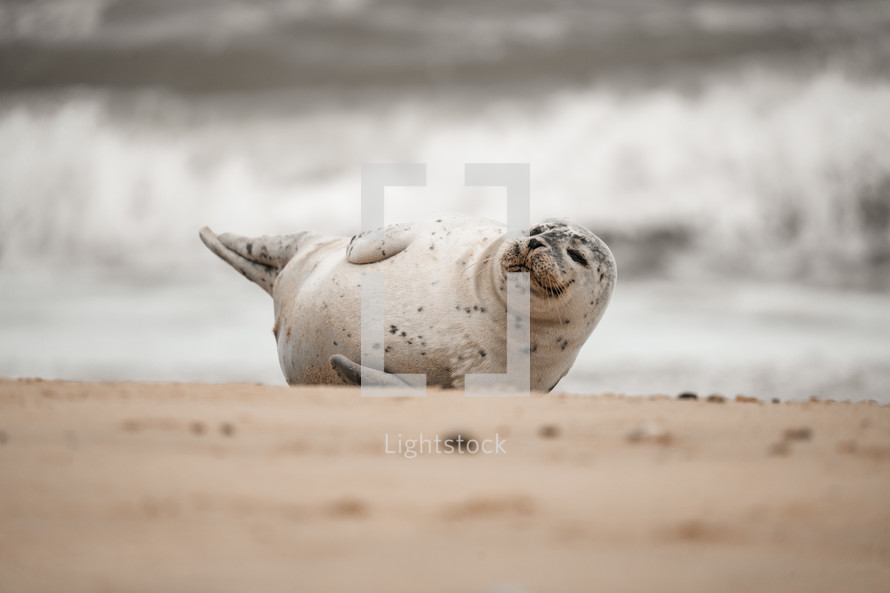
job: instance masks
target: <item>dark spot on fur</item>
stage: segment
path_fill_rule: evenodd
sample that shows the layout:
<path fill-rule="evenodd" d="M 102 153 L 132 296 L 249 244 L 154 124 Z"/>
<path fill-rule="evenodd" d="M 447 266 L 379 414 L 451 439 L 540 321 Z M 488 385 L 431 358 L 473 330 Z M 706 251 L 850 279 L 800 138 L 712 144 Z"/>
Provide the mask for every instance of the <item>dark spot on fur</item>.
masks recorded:
<path fill-rule="evenodd" d="M 532 353 L 536 352 L 536 351 L 538 347 L 535 343 L 535 345 L 532 345 L 531 350 Z"/>
<path fill-rule="evenodd" d="M 478 311 L 479 309 L 478 305 L 474 305 L 473 309 L 474 311 Z"/>
<path fill-rule="evenodd" d="M 423 310 L 423 306 L 419 306 L 421 307 L 418 307 L 417 312 L 422 312 Z"/>
<path fill-rule="evenodd" d="M 391 352 L 392 348 L 391 346 L 387 346 L 384 350 L 385 353 L 387 353 Z"/>
<path fill-rule="evenodd" d="M 400 335 L 402 336 L 400 337 L 406 337 L 407 335 L 405 331 L 402 331 Z"/>
<path fill-rule="evenodd" d="M 336 346 L 338 346 L 338 342 L 337 341 L 333 341 L 333 345 Z"/>
<path fill-rule="evenodd" d="M 413 345 L 413 341 L 411 340 L 407 340 L 407 344 L 409 345 Z"/>
<path fill-rule="evenodd" d="M 480 310 L 480 312 L 484 313 L 486 312 L 486 308 L 485 307 L 481 307 Z"/>
<path fill-rule="evenodd" d="M 570 324 L 570 320 L 566 319 L 562 322 L 565 324 Z"/>
<path fill-rule="evenodd" d="M 246 246 L 247 251 L 248 255 L 252 255 L 253 246 L 252 242 L 248 242 Z"/>
<path fill-rule="evenodd" d="M 397 326 L 391 324 L 389 332 L 394 335 L 398 332 L 398 330 Z"/>
<path fill-rule="evenodd" d="M 467 314 L 471 313 L 471 310 L 468 306 L 467 308 L 466 306 L 465 311 Z"/>
<path fill-rule="evenodd" d="M 484 350 L 480 350 L 480 356 L 482 357 L 486 357 L 486 351 Z"/>
<path fill-rule="evenodd" d="M 425 356 L 426 354 L 426 352 L 421 352 L 421 356 Z"/>
<path fill-rule="evenodd" d="M 567 346 L 568 342 L 567 340 L 563 340 L 561 344 L 561 350 L 565 350 L 565 349 Z"/>

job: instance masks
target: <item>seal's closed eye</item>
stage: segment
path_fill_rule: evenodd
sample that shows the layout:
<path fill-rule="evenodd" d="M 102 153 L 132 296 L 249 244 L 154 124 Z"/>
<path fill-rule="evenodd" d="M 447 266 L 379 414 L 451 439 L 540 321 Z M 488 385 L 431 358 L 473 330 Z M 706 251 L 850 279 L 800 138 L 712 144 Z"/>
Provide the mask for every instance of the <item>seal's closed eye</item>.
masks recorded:
<path fill-rule="evenodd" d="M 571 259 L 585 267 L 589 267 L 589 264 L 586 258 L 578 251 L 574 249 L 570 248 L 566 250 L 568 254 Z"/>

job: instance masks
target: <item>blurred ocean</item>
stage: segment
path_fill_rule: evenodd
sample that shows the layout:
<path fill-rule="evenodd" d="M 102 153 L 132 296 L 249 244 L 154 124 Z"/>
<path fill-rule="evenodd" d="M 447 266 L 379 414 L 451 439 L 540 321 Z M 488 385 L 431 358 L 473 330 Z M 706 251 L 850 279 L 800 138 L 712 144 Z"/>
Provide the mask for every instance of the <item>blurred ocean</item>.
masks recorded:
<path fill-rule="evenodd" d="M 582 392 L 672 393 L 683 390 L 778 397 L 873 398 L 890 403 L 890 40 L 890 3 L 812 0 L 697 2 L 685 0 L 415 1 L 6 0 L 0 8 L 0 375 L 92 379 L 282 381 L 275 354 L 269 298 L 227 270 L 196 238 L 200 225 L 247 234 L 285 233 L 308 228 L 342 235 L 358 231 L 361 164 L 371 162 L 426 162 L 428 187 L 388 191 L 387 222 L 458 212 L 504 219 L 504 202 L 497 191 L 463 188 L 463 165 L 469 162 L 529 162 L 532 170 L 532 217 L 569 217 L 607 239 L 619 263 L 619 286 L 609 312 L 559 389 Z"/>

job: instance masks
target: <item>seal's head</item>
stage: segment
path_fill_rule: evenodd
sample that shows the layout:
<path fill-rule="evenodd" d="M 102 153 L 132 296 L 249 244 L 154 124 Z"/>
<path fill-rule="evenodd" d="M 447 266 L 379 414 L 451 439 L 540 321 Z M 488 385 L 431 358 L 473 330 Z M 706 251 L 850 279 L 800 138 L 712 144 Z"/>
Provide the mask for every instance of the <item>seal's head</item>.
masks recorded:
<path fill-rule="evenodd" d="M 602 240 L 588 230 L 580 226 L 555 220 L 548 220 L 531 228 L 528 233 L 516 239 L 505 241 L 499 250 L 500 268 L 498 272 L 502 279 L 506 277 L 506 272 L 530 272 L 532 316 L 538 319 L 565 316 L 570 310 L 573 316 L 580 310 L 589 311 L 585 316 L 593 326 L 599 321 L 610 299 L 617 277 L 616 262 L 610 250 Z"/>

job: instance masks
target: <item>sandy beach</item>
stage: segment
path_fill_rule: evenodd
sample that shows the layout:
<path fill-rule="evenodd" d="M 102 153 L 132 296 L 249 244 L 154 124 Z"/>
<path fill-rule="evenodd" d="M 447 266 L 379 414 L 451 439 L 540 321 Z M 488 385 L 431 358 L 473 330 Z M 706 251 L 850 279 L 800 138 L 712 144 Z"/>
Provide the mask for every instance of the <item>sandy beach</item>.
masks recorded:
<path fill-rule="evenodd" d="M 363 398 L 355 389 L 274 387 L 251 385 L 96 383 L 0 380 L 0 591 L 426 591 L 459 592 L 666 591 L 887 591 L 890 577 L 890 408 L 867 403 L 722 401 L 539 394 L 529 398 L 465 398 L 461 392 L 431 392 L 425 399 Z M 417 457 L 406 456 L 404 446 L 421 435 L 431 443 Z M 486 444 L 490 454 L 469 452 L 463 438 Z"/>

